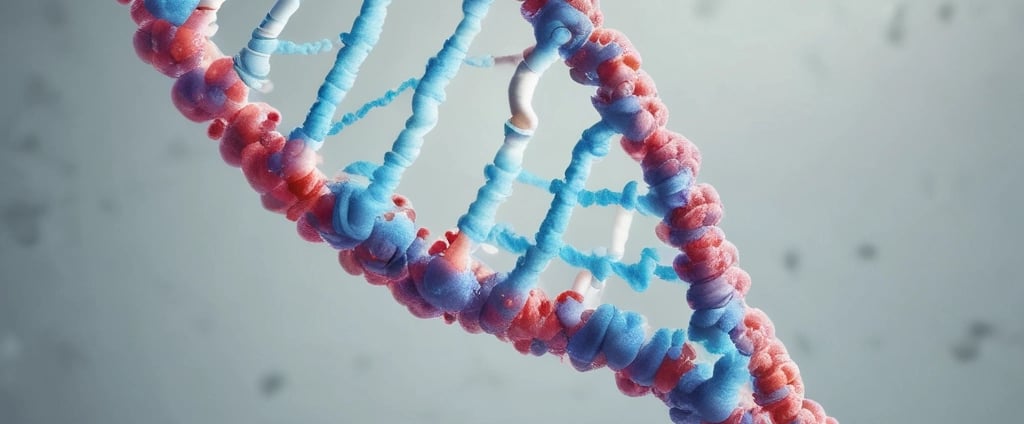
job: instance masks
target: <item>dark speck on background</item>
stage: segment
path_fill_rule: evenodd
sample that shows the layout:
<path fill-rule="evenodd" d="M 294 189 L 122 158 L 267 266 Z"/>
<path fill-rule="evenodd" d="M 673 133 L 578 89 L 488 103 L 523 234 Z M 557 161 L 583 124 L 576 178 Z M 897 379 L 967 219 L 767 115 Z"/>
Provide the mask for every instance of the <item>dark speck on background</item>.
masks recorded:
<path fill-rule="evenodd" d="M 976 320 L 971 322 L 968 328 L 968 336 L 971 338 L 976 340 L 985 338 L 992 335 L 995 329 L 991 323 L 984 321 Z"/>
<path fill-rule="evenodd" d="M 819 78 L 823 78 L 827 76 L 828 72 L 827 66 L 820 52 L 818 51 L 807 51 L 802 56 L 802 60 L 803 64 L 809 73 Z"/>
<path fill-rule="evenodd" d="M 364 354 L 356 354 L 352 360 L 352 367 L 354 371 L 362 373 L 370 370 L 373 366 L 373 359 L 370 355 Z"/>
<path fill-rule="evenodd" d="M 97 199 L 97 206 L 101 212 L 110 215 L 116 214 L 119 210 L 119 206 L 116 200 L 111 197 L 106 196 L 102 196 Z"/>
<path fill-rule="evenodd" d="M 719 3 L 723 0 L 696 0 L 693 7 L 693 11 L 694 15 L 704 18 L 709 18 L 714 16 L 718 9 Z"/>
<path fill-rule="evenodd" d="M 51 0 L 42 3 L 43 10 L 42 14 L 47 24 L 57 29 L 63 29 L 67 27 L 69 21 L 68 16 L 68 12 L 63 2 Z"/>
<path fill-rule="evenodd" d="M 869 243 L 862 243 L 857 247 L 856 252 L 858 257 L 863 260 L 868 261 L 876 259 L 878 255 L 878 251 L 877 247 L 873 244 Z"/>
<path fill-rule="evenodd" d="M 65 375 L 76 371 L 86 364 L 88 359 L 85 353 L 72 341 L 61 339 L 54 342 L 51 353 L 57 369 Z"/>
<path fill-rule="evenodd" d="M 189 146 L 185 141 L 180 139 L 176 139 L 168 144 L 166 151 L 167 156 L 171 159 L 177 161 L 181 161 L 185 159 L 189 156 Z"/>
<path fill-rule="evenodd" d="M 271 397 L 275 395 L 283 389 L 286 381 L 284 374 L 279 371 L 270 371 L 262 376 L 259 383 L 259 389 L 262 395 L 266 397 Z"/>
<path fill-rule="evenodd" d="M 952 354 L 955 359 L 961 362 L 970 362 L 977 359 L 983 340 L 993 335 L 995 328 L 991 323 L 981 320 L 974 320 L 968 324 L 966 337 L 952 346 Z"/>
<path fill-rule="evenodd" d="M 7 231 L 17 244 L 23 247 L 30 247 L 38 244 L 41 238 L 41 222 L 43 217 L 47 211 L 46 205 L 34 202 L 20 200 L 12 202 L 4 207 L 0 216 Z"/>
<path fill-rule="evenodd" d="M 979 356 L 978 347 L 975 343 L 969 342 L 961 342 L 953 345 L 951 352 L 955 360 L 965 363 L 973 361 Z"/>
<path fill-rule="evenodd" d="M 29 134 L 23 137 L 16 147 L 18 151 L 27 154 L 37 153 L 40 149 L 41 145 L 41 139 L 39 135 L 32 133 L 34 134 Z"/>
<path fill-rule="evenodd" d="M 807 335 L 803 334 L 797 334 L 795 337 L 795 347 L 801 352 L 805 354 L 811 354 L 813 349 L 811 339 Z"/>
<path fill-rule="evenodd" d="M 940 20 L 945 23 L 950 23 L 954 18 L 956 14 L 956 6 L 951 3 L 947 2 L 940 5 L 937 11 L 937 15 Z"/>
<path fill-rule="evenodd" d="M 799 252 L 794 248 L 790 248 L 785 251 L 783 255 L 783 265 L 786 270 L 791 272 L 795 272 L 799 269 L 800 263 L 801 258 Z"/>
<path fill-rule="evenodd" d="M 56 88 L 41 75 L 32 75 L 25 84 L 25 103 L 22 108 L 26 108 L 37 105 L 48 106 L 55 106 L 60 99 L 60 93 Z"/>
<path fill-rule="evenodd" d="M 894 8 L 892 15 L 885 33 L 886 39 L 892 46 L 900 46 L 903 42 L 906 36 L 906 4 L 900 4 Z"/>

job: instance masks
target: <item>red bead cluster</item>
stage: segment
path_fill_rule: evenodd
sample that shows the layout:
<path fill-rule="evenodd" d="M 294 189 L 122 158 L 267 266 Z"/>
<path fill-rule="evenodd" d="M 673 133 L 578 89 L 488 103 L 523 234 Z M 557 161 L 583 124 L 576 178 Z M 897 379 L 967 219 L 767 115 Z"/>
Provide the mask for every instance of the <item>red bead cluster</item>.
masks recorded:
<path fill-rule="evenodd" d="M 165 75 L 176 79 L 172 93 L 173 102 L 185 117 L 196 122 L 210 122 L 208 137 L 220 141 L 220 152 L 225 162 L 240 169 L 267 209 L 283 214 L 298 225 L 299 234 L 306 240 L 318 242 L 334 232 L 332 226 L 336 196 L 328 187 L 328 180 L 317 167 L 319 156 L 302 138 L 290 140 L 276 130 L 282 116 L 268 104 L 248 102 L 248 89 L 234 72 L 232 59 L 221 53 L 209 39 L 208 28 L 215 18 L 215 11 L 198 8 L 181 27 L 151 16 L 141 0 L 116 0 L 131 5 L 131 17 L 139 27 L 133 42 L 139 57 Z M 686 191 L 672 180 L 684 174 L 696 179 L 700 164 L 700 153 L 688 139 L 665 128 L 669 112 L 658 96 L 653 80 L 640 68 L 640 56 L 622 33 L 601 27 L 603 18 L 595 0 L 567 0 L 569 4 L 588 16 L 595 28 L 585 45 L 567 60 L 573 80 L 599 87 L 593 101 L 600 110 L 635 95 L 641 108 L 629 122 L 621 123 L 623 150 L 642 165 L 645 181 L 657 192 L 668 212 L 656 230 L 660 238 L 682 252 L 673 264 L 677 274 L 699 292 L 701 285 L 726 285 L 735 297 L 742 298 L 750 287 L 749 275 L 736 265 L 737 252 L 718 226 L 723 208 L 712 186 L 699 184 Z M 797 368 L 774 333 L 771 321 L 759 310 L 746 307 L 742 324 L 732 338 L 740 350 L 751 355 L 749 370 L 754 379 L 756 407 L 737 409 L 726 422 L 739 424 L 746 414 L 759 423 L 837 423 L 816 403 L 806 399 Z M 350 274 L 364 274 L 370 283 L 389 286 L 395 298 L 419 318 L 443 316 L 450 323 L 457 321 L 469 332 L 479 332 L 479 304 L 457 312 L 443 311 L 424 301 L 414 284 L 423 278 L 428 259 L 453 243 L 455 233 L 428 247 L 426 230 L 420 229 L 406 252 L 411 261 L 397 275 L 377 271 L 398 253 L 363 244 L 339 252 L 340 263 Z M 552 301 L 543 291 L 535 288 L 505 333 L 496 335 L 524 353 L 565 355 L 569 339 L 585 325 L 594 310 L 582 311 L 582 295 L 567 290 Z M 680 355 L 665 355 L 649 387 L 633 381 L 629 366 L 616 372 L 618 387 L 627 395 L 635 396 L 651 393 L 663 398 L 692 367 L 696 355 L 691 345 L 684 343 Z M 498 275 L 474 259 L 471 268 L 484 293 L 493 286 Z M 415 213 L 404 197 L 396 196 L 386 221 L 398 218 L 415 221 Z M 521 10 L 528 19 L 536 14 L 549 0 L 525 0 Z M 611 46 L 619 53 L 596 64 L 592 60 Z M 587 369 L 605 365 L 603 352 L 598 354 Z"/>
<path fill-rule="evenodd" d="M 640 107 L 620 129 L 624 135 L 621 144 L 626 153 L 641 164 L 646 182 L 653 188 L 676 176 L 686 173 L 694 179 L 700 170 L 699 149 L 683 136 L 665 129 L 669 111 L 658 97 L 653 80 L 640 68 L 641 58 L 627 38 L 617 31 L 601 27 L 601 13 L 595 0 L 565 0 L 568 4 L 590 17 L 595 26 L 586 44 L 567 59 L 571 78 L 582 84 L 599 86 L 593 100 L 599 111 L 627 97 L 636 96 Z M 684 201 L 672 200 L 673 190 L 658 193 L 671 208 L 657 228 L 657 234 L 662 241 L 679 249 L 681 253 L 674 262 L 674 268 L 681 279 L 691 284 L 691 292 L 700 292 L 703 285 L 731 286 L 732 296 L 742 298 L 750 287 L 750 276 L 736 265 L 738 258 L 736 247 L 726 239 L 718 224 L 723 213 L 719 196 L 709 184 L 699 184 L 690 189 Z M 748 411 L 757 423 L 836 423 L 836 419 L 826 416 L 820 405 L 804 397 L 804 390 L 797 366 L 789 356 L 782 342 L 775 337 L 771 322 L 762 311 L 745 306 L 743 323 L 733 335 L 734 343 L 743 351 L 752 354 L 749 368 L 754 380 L 756 406 L 749 410 L 737 409 L 726 422 L 738 423 Z M 530 20 L 549 0 L 526 0 L 522 7 L 524 16 Z M 621 389 L 627 394 L 642 392 L 620 373 L 617 377 Z M 611 45 L 618 49 L 614 57 L 604 58 Z M 707 306 L 691 304 L 694 309 L 702 309 Z"/>

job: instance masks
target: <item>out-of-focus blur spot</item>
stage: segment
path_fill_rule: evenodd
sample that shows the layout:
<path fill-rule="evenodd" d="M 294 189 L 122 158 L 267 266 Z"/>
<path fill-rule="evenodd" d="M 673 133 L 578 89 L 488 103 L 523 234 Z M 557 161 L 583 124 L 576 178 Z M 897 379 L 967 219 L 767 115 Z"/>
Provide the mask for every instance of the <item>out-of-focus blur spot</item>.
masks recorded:
<path fill-rule="evenodd" d="M 807 334 L 801 333 L 796 333 L 794 340 L 794 344 L 796 348 L 800 353 L 807 354 L 811 354 L 813 351 L 813 343 L 811 339 Z"/>
<path fill-rule="evenodd" d="M 101 196 L 96 199 L 97 209 L 107 215 L 115 215 L 119 212 L 120 208 L 119 204 L 113 197 L 109 196 Z"/>
<path fill-rule="evenodd" d="M 261 377 L 259 383 L 259 390 L 262 395 L 266 397 L 272 397 L 279 393 L 285 387 L 286 381 L 286 376 L 280 371 L 269 371 Z"/>
<path fill-rule="evenodd" d="M 965 363 L 971 362 L 978 359 L 983 343 L 994 336 L 996 328 L 991 322 L 983 320 L 973 320 L 967 326 L 965 334 L 961 336 L 960 340 L 953 343 L 951 350 L 954 359 L 960 362 Z"/>
<path fill-rule="evenodd" d="M 951 23 L 956 15 L 956 5 L 949 2 L 940 4 L 937 10 L 937 15 L 940 20 L 945 23 Z"/>
<path fill-rule="evenodd" d="M 48 211 L 48 207 L 44 204 L 39 202 L 26 200 L 16 200 L 3 206 L 0 212 L 0 218 L 9 235 L 20 247 L 31 247 L 36 245 L 40 242 L 42 230 L 42 222 L 45 215 Z"/>
<path fill-rule="evenodd" d="M 38 74 L 32 74 L 23 85 L 24 88 L 22 110 L 37 106 L 52 107 L 57 105 L 61 99 L 61 95 L 60 90 L 53 85 L 44 75 Z"/>
<path fill-rule="evenodd" d="M 790 272 L 794 273 L 798 271 L 800 267 L 801 263 L 801 257 L 799 251 L 795 248 L 788 248 L 783 253 L 782 260 L 783 268 Z"/>
<path fill-rule="evenodd" d="M 978 358 L 979 354 L 979 348 L 976 342 L 962 341 L 954 344 L 951 349 L 951 352 L 954 358 L 959 362 L 965 363 L 972 362 Z"/>
<path fill-rule="evenodd" d="M 184 161 L 190 154 L 190 147 L 186 140 L 180 139 L 174 139 L 168 143 L 166 150 L 167 157 L 173 161 L 178 162 Z"/>
<path fill-rule="evenodd" d="M 976 320 L 971 322 L 968 328 L 968 336 L 973 339 L 982 339 L 993 335 L 995 331 L 995 326 L 990 322 L 982 320 Z"/>
<path fill-rule="evenodd" d="M 907 21 L 907 4 L 897 4 L 892 10 L 885 33 L 885 38 L 890 45 L 898 47 L 902 45 L 906 37 L 907 27 L 906 29 Z"/>
<path fill-rule="evenodd" d="M 0 338 L 0 390 L 14 383 L 15 377 L 15 372 L 22 355 L 22 343 L 18 337 L 12 333 L 5 333 Z"/>
<path fill-rule="evenodd" d="M 869 242 L 865 242 L 858 245 L 856 249 L 856 254 L 861 260 L 868 261 L 875 260 L 878 256 L 878 249 L 876 245 Z"/>
<path fill-rule="evenodd" d="M 693 6 L 693 12 L 695 16 L 702 18 L 709 18 L 714 17 L 721 5 L 725 0 L 695 0 Z"/>
<path fill-rule="evenodd" d="M 359 353 L 354 356 L 352 360 L 352 369 L 357 373 L 365 373 L 369 371 L 373 368 L 374 364 L 374 359 L 371 354 Z"/>
<path fill-rule="evenodd" d="M 41 139 L 39 135 L 35 133 L 30 133 L 21 138 L 20 142 L 15 146 L 15 150 L 27 155 L 38 153 L 41 145 Z"/>

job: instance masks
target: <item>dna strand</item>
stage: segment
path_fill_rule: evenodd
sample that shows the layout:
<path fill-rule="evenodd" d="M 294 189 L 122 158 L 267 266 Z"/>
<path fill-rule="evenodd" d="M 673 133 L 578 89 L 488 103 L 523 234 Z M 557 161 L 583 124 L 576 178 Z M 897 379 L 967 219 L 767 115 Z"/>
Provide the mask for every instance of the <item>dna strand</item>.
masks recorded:
<path fill-rule="evenodd" d="M 173 104 L 189 121 L 209 122 L 208 136 L 217 141 L 224 162 L 240 169 L 267 209 L 296 222 L 298 235 L 309 242 L 324 242 L 338 251 L 342 269 L 388 289 L 414 316 L 456 322 L 467 332 L 492 334 L 524 354 L 559 356 L 581 372 L 606 367 L 613 371 L 618 389 L 627 396 L 653 395 L 665 403 L 673 423 L 838 423 L 818 403 L 806 398 L 799 372 L 765 313 L 744 303 L 751 277 L 737 265 L 737 251 L 718 226 L 723 207 L 713 186 L 695 182 L 700 166 L 700 152 L 687 138 L 666 128 L 668 113 L 650 76 L 642 69 L 640 55 L 623 33 L 604 27 L 597 0 L 520 0 L 523 18 L 533 26 L 536 44 L 517 56 L 470 58 L 466 54 L 493 0 L 463 0 L 461 21 L 419 78 L 411 79 L 336 122 L 332 120 L 380 35 L 390 0 L 364 0 L 350 32 L 341 34 L 341 47 L 303 122 L 286 136 L 276 130 L 283 116 L 269 104 L 249 101 L 250 90 L 269 91 L 270 58 L 275 54 L 316 54 L 332 49 L 331 41 L 298 44 L 278 39 L 301 0 L 277 0 L 237 56 L 224 55 L 211 39 L 217 31 L 216 16 L 225 0 L 117 0 L 129 7 L 138 29 L 133 42 L 138 57 L 175 81 L 172 91 Z M 409 199 L 395 192 L 405 170 L 416 161 L 427 133 L 437 124 L 446 86 L 463 64 L 486 66 L 504 62 L 517 65 L 509 87 L 510 117 L 504 126 L 504 139 L 492 162 L 484 167 L 485 182 L 454 229 L 435 240 L 415 224 L 416 214 Z M 574 82 L 597 88 L 591 102 L 601 118 L 581 133 L 562 179 L 545 180 L 523 169 L 523 155 L 539 124 L 531 102 L 540 76 L 557 61 L 564 61 Z M 317 166 L 324 139 L 411 89 L 413 112 L 381 163 L 350 163 L 339 178 L 328 179 Z M 613 274 L 642 292 L 654 278 L 688 284 L 686 298 L 692 312 L 687 329 L 660 328 L 649 332 L 644 316 L 606 303 L 593 308 L 606 281 Z M 618 207 L 608 251 L 588 254 L 562 240 L 574 207 L 597 205 Z M 535 185 L 554 196 L 533 240 L 496 221 L 497 209 L 510 197 L 514 183 Z M 640 165 L 647 192 L 642 194 L 635 180 L 619 191 L 584 189 L 593 162 L 609 154 L 611 139 L 618 135 L 621 148 Z M 620 261 L 634 213 L 661 218 L 655 229 L 660 240 L 679 251 L 671 265 L 660 265 L 654 248 L 644 248 L 637 264 Z M 536 286 L 541 272 L 556 258 L 580 270 L 571 288 L 552 297 Z M 509 272 L 492 271 L 474 252 L 495 246 L 519 256 Z"/>

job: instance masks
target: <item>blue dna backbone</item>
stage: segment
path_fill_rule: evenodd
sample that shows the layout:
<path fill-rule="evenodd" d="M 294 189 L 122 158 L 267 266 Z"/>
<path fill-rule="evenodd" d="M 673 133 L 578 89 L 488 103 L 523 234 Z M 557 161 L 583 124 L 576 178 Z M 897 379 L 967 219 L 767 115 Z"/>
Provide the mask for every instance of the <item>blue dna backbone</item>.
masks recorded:
<path fill-rule="evenodd" d="M 491 334 L 525 354 L 559 356 L 581 371 L 609 368 L 621 392 L 629 396 L 653 395 L 665 403 L 673 423 L 838 423 L 806 396 L 799 372 L 765 313 L 745 304 L 751 277 L 737 265 L 737 250 L 719 227 L 723 207 L 713 186 L 696 182 L 700 165 L 700 152 L 687 138 L 666 128 L 668 113 L 652 79 L 642 68 L 639 53 L 623 33 L 606 27 L 597 0 L 524 0 L 521 14 L 533 28 L 536 44 L 513 57 L 469 58 L 467 52 L 493 0 L 463 0 L 461 21 L 422 73 L 337 121 L 333 118 L 379 38 L 390 0 L 364 0 L 351 30 L 341 35 L 341 46 L 302 124 L 285 134 L 276 130 L 283 116 L 270 104 L 249 101 L 250 90 L 269 91 L 270 59 L 277 54 L 314 54 L 332 50 L 332 42 L 292 43 L 279 38 L 301 0 L 277 0 L 244 47 L 234 56 L 225 55 L 211 39 L 217 30 L 216 15 L 225 0 L 117 0 L 131 6 L 131 17 L 138 26 L 133 42 L 139 58 L 173 79 L 172 100 L 181 113 L 194 122 L 208 122 L 208 136 L 217 141 L 224 162 L 240 169 L 267 209 L 295 222 L 301 238 L 337 249 L 342 268 L 390 291 L 414 316 L 458 323 L 466 332 Z M 483 167 L 485 179 L 454 229 L 437 238 L 416 225 L 416 214 L 409 199 L 395 192 L 405 171 L 415 163 L 427 134 L 436 126 L 446 87 L 464 64 L 487 66 L 499 61 L 517 66 L 508 88 L 511 114 L 493 161 Z M 580 133 L 562 179 L 544 180 L 523 169 L 523 156 L 539 123 L 530 103 L 541 75 L 558 62 L 565 63 L 574 82 L 597 88 L 591 102 L 601 118 Z M 413 111 L 381 163 L 354 162 L 338 178 L 329 178 L 316 166 L 324 139 L 411 90 Z M 642 292 L 654 278 L 687 284 L 686 299 L 692 311 L 687 328 L 649 328 L 643 315 L 605 303 L 592 308 L 607 278 L 615 275 Z M 585 253 L 562 238 L 576 206 L 617 207 L 609 248 L 599 253 Z M 498 209 L 511 196 L 515 184 L 535 185 L 554 195 L 532 239 L 495 220 Z M 584 189 L 594 161 L 608 155 L 614 138 L 625 153 L 637 162 L 644 182 L 627 183 L 621 191 Z M 634 213 L 659 218 L 655 231 L 659 239 L 679 252 L 670 265 L 661 264 L 653 248 L 642 249 L 638 263 L 621 262 Z M 537 286 L 540 274 L 554 260 L 580 269 L 570 290 L 551 296 Z M 478 250 L 496 247 L 519 257 L 510 271 L 493 270 L 475 255 Z M 698 348 L 714 358 L 698 359 Z"/>

